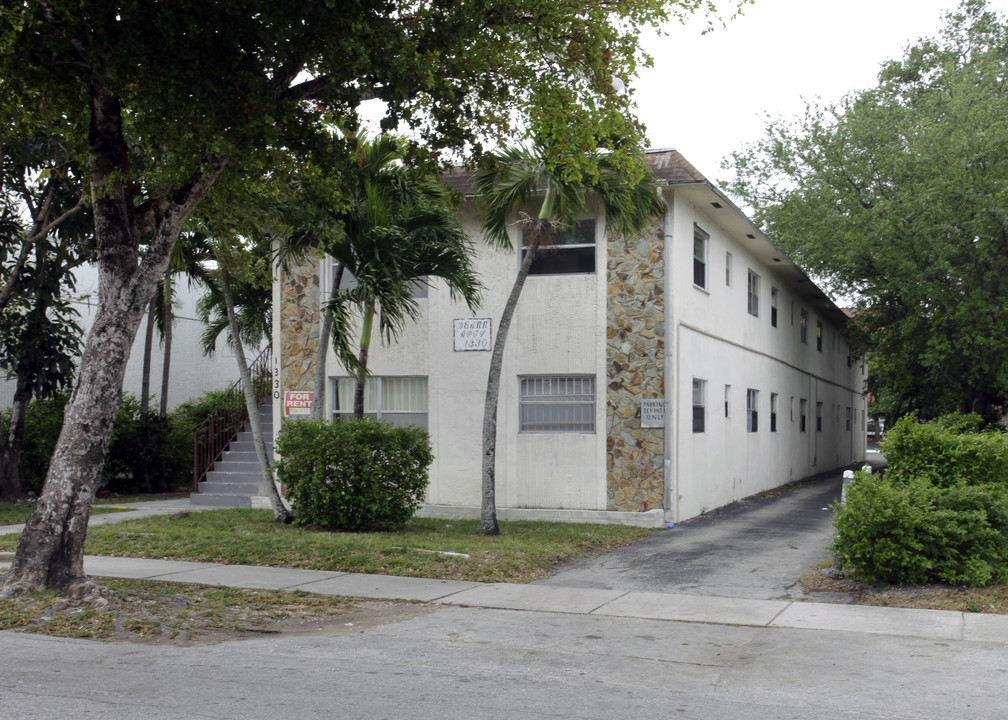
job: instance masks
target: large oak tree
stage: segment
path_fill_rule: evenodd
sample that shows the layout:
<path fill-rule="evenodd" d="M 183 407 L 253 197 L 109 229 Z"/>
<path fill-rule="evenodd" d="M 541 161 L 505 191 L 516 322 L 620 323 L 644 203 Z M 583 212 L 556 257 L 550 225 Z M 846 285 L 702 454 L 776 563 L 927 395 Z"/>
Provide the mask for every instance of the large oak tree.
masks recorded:
<path fill-rule="evenodd" d="M 733 156 L 737 181 L 730 187 L 756 211 L 756 218 L 774 240 L 837 293 L 859 298 L 852 326 L 859 350 L 868 352 L 877 411 L 893 418 L 917 409 L 924 417 L 959 410 L 991 415 L 1008 400 L 1008 162 L 1008 26 L 980 0 L 968 0 L 947 16 L 940 36 L 910 46 L 902 59 L 884 64 L 876 87 L 851 94 L 832 107 L 810 106 L 802 119 L 770 123 L 764 140 Z"/>
<path fill-rule="evenodd" d="M 22 535 L 2 592 L 88 586 L 83 571 L 83 542 L 133 338 L 186 219 L 210 193 L 226 193 L 246 178 L 271 174 L 275 158 L 305 158 L 324 166 L 345 151 L 333 127 L 352 128 L 358 104 L 372 97 L 388 102 L 388 124 L 406 120 L 432 148 L 478 149 L 486 137 L 505 136 L 517 125 L 550 146 L 569 173 L 593 175 L 592 160 L 612 136 L 640 141 L 644 130 L 633 120 L 630 82 L 642 58 L 638 43 L 640 28 L 711 6 L 709 0 L 420 0 L 159 2 L 152 0 L 0 0 L 0 118 L 4 123 L 60 121 L 70 126 L 65 139 L 87 171 L 99 266 L 98 308 L 43 492 Z"/>

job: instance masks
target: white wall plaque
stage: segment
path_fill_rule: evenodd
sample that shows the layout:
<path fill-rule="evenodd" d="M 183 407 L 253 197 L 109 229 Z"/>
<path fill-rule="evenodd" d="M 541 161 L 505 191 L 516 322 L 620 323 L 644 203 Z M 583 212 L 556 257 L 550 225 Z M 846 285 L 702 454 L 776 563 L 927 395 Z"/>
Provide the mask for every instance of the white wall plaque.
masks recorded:
<path fill-rule="evenodd" d="M 465 318 L 454 320 L 454 351 L 487 351 L 491 350 L 492 335 L 490 318 Z"/>
<path fill-rule="evenodd" d="M 641 405 L 641 427 L 646 428 L 650 427 L 657 428 L 665 427 L 665 403 L 664 399 L 643 399 Z"/>

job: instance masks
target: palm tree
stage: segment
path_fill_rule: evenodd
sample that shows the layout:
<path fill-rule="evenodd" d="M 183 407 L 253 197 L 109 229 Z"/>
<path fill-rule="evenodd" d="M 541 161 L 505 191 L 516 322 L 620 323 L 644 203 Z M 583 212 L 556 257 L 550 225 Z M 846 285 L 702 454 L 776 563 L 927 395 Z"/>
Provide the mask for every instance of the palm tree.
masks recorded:
<path fill-rule="evenodd" d="M 604 207 L 607 235 L 625 238 L 643 233 L 651 217 L 662 211 L 657 182 L 641 156 L 636 171 L 623 171 L 604 155 L 593 159 L 598 175 L 586 176 L 576 170 L 548 162 L 550 154 L 543 146 L 510 148 L 493 155 L 489 166 L 476 175 L 476 188 L 484 209 L 482 225 L 487 241 L 508 249 L 512 247 L 508 231 L 513 217 L 525 207 L 535 195 L 543 198 L 537 217 L 524 216 L 516 223 L 523 229 L 525 254 L 502 313 L 492 351 L 485 401 L 482 446 L 482 502 L 480 523 L 477 532 L 484 535 L 496 535 L 500 533 L 496 515 L 495 488 L 496 432 L 501 370 L 506 340 L 513 314 L 526 278 L 540 248 L 553 242 L 571 229 L 586 206 L 589 195 L 597 196 Z"/>
<path fill-rule="evenodd" d="M 337 216 L 344 228 L 344 238 L 328 250 L 339 264 L 353 275 L 357 284 L 351 293 L 335 293 L 326 308 L 331 317 L 344 317 L 347 303 L 356 304 L 362 315 L 359 353 L 354 367 L 348 367 L 356 376 L 354 414 L 358 419 L 364 415 L 364 390 L 368 359 L 376 318 L 380 335 L 389 340 L 398 335 L 408 321 L 417 318 L 420 308 L 410 292 L 429 277 L 441 277 L 448 286 L 452 299 L 462 298 L 473 312 L 479 306 L 481 288 L 472 263 L 472 248 L 443 186 L 413 169 L 406 163 L 403 142 L 392 136 L 381 136 L 372 141 L 362 140 L 358 155 L 360 162 L 353 179 L 353 197 L 349 208 Z"/>

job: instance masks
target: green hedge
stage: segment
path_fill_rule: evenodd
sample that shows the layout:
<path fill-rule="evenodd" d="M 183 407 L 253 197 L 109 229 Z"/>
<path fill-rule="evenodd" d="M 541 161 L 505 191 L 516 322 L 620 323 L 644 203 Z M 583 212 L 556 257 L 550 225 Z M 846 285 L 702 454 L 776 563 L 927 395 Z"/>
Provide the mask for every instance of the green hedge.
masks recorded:
<path fill-rule="evenodd" d="M 372 531 L 400 528 L 413 516 L 423 499 L 429 482 L 428 469 L 433 458 L 427 432 L 418 428 L 394 428 L 384 423 L 365 419 L 337 422 L 299 420 L 285 424 L 277 438 L 277 454 L 281 457 L 275 468 L 299 523 L 343 531 Z"/>
<path fill-rule="evenodd" d="M 1008 434 L 995 431 L 975 432 L 980 425 L 974 416 L 957 416 L 920 424 L 913 416 L 896 422 L 882 444 L 889 465 L 883 474 L 856 473 L 855 482 L 848 487 L 846 506 L 836 506 L 834 550 L 844 570 L 866 581 L 899 584 L 933 582 L 979 586 L 1008 581 Z"/>
<path fill-rule="evenodd" d="M 882 449 L 887 459 L 886 474 L 893 483 L 924 477 L 934 484 L 950 487 L 962 483 L 977 485 L 989 484 L 1008 485 L 1008 434 L 998 431 L 977 432 L 983 421 L 978 415 L 951 415 L 925 423 L 919 422 L 912 416 L 901 418 L 887 433 L 882 443 Z"/>

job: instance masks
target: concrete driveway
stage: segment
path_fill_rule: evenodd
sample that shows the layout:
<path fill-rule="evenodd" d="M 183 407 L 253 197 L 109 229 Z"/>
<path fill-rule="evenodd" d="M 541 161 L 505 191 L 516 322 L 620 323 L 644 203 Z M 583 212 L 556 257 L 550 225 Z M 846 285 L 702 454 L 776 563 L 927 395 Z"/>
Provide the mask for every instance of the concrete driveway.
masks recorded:
<path fill-rule="evenodd" d="M 813 478 L 762 496 L 755 496 L 676 525 L 674 529 L 662 530 L 632 545 L 596 558 L 576 561 L 536 584 L 584 588 L 760 599 L 780 599 L 805 597 L 796 580 L 819 562 L 833 559 L 828 548 L 833 536 L 831 504 L 840 498 L 842 471 Z M 875 468 L 884 467 L 884 459 L 877 451 L 869 454 L 869 460 Z"/>

